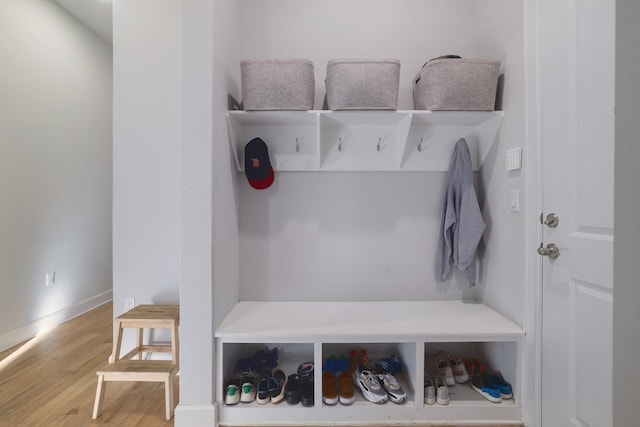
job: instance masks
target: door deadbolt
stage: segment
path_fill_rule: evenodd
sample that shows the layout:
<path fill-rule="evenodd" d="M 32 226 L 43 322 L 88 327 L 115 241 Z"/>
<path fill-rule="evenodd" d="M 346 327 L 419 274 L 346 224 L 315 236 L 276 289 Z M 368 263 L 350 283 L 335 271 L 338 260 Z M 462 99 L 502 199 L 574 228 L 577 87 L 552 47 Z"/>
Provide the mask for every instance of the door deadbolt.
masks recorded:
<path fill-rule="evenodd" d="M 559 216 L 555 213 L 549 213 L 546 217 L 546 219 L 544 219 L 544 215 L 542 212 L 540 215 L 540 220 L 541 224 L 546 225 L 551 228 L 555 228 L 558 226 L 559 222 Z"/>
<path fill-rule="evenodd" d="M 544 248 L 543 243 L 542 242 L 537 250 L 538 254 L 542 256 L 547 256 L 552 259 L 557 259 L 560 254 L 559 249 L 556 244 L 552 243 L 550 243 L 545 247 Z"/>

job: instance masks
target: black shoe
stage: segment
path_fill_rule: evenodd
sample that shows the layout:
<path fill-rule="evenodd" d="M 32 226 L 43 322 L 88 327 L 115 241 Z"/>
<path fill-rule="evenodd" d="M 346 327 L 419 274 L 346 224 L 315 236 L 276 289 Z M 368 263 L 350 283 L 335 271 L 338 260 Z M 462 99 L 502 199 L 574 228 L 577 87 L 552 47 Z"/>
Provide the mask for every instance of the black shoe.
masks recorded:
<path fill-rule="evenodd" d="M 313 362 L 305 362 L 300 364 L 297 370 L 297 374 L 301 377 L 306 376 L 312 376 L 314 373 L 314 366 Z"/>
<path fill-rule="evenodd" d="M 301 399 L 301 382 L 299 377 L 297 374 L 293 374 L 288 377 L 286 388 L 286 399 L 287 403 L 294 405 L 299 403 Z"/>
<path fill-rule="evenodd" d="M 258 404 L 265 404 L 270 401 L 269 381 L 272 375 L 270 370 L 264 370 L 260 375 L 258 382 L 257 389 L 257 398 L 256 400 Z"/>
<path fill-rule="evenodd" d="M 278 403 L 282 401 L 285 397 L 285 392 L 287 377 L 285 373 L 281 369 L 277 369 L 269 379 L 269 391 L 272 403 Z"/>
<path fill-rule="evenodd" d="M 314 406 L 314 380 L 312 376 L 305 376 L 301 378 L 301 382 L 302 395 L 301 397 L 302 405 L 307 407 Z"/>

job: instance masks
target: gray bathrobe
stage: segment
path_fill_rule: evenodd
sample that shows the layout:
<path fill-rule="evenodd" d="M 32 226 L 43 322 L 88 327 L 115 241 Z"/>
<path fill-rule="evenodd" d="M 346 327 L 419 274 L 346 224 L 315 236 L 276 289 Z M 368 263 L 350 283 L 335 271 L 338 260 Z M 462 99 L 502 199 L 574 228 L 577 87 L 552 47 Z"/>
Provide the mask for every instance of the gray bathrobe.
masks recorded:
<path fill-rule="evenodd" d="M 446 280 L 449 274 L 451 261 L 460 270 L 465 272 L 471 286 L 475 285 L 475 253 L 485 227 L 475 192 L 473 173 L 470 155 L 466 141 L 462 137 L 456 144 L 449 168 L 447 179 L 446 190 L 441 218 L 441 227 L 439 231 L 439 240 L 436 259 L 436 278 L 440 281 Z"/>

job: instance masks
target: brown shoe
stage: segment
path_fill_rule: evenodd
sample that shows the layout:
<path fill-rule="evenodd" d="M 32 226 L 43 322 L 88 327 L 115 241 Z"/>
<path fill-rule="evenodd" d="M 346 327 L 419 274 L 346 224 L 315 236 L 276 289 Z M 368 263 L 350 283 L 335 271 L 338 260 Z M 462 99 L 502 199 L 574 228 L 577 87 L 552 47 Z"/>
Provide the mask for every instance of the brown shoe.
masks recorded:
<path fill-rule="evenodd" d="M 328 371 L 324 371 L 322 377 L 322 385 L 323 403 L 330 405 L 334 405 L 338 403 L 338 393 L 336 383 L 336 379 L 332 372 Z"/>
<path fill-rule="evenodd" d="M 338 379 L 339 383 L 339 400 L 341 404 L 345 405 L 349 405 L 353 403 L 356 399 L 353 384 L 352 377 L 348 371 L 340 372 Z"/>

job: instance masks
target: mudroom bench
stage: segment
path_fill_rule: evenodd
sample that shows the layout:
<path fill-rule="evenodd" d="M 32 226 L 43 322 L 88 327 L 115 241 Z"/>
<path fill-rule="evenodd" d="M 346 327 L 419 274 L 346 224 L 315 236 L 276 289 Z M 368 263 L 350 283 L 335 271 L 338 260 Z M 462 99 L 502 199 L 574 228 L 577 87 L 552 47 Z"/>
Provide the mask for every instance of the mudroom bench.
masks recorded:
<path fill-rule="evenodd" d="M 521 388 L 523 328 L 485 305 L 471 301 L 448 300 L 444 301 L 374 301 L 352 302 L 244 301 L 235 305 L 215 332 L 217 359 L 216 391 L 220 425 L 284 425 L 298 422 L 338 425 L 352 425 L 362 423 L 442 422 L 447 420 L 483 422 L 505 424 L 522 422 Z M 376 405 L 367 401 L 358 392 L 356 402 L 348 406 L 329 406 L 322 402 L 322 364 L 329 356 L 344 354 L 365 348 L 371 360 L 395 354 L 403 363 L 403 370 L 397 377 L 409 396 L 402 406 L 391 403 Z M 301 362 L 315 362 L 315 398 L 313 407 L 283 403 L 263 405 L 248 403 L 230 406 L 224 405 L 225 385 L 234 373 L 238 360 L 261 350 L 278 348 L 279 365 L 287 375 L 295 373 Z M 489 368 L 500 371 L 512 385 L 515 397 L 498 404 L 485 400 L 465 383 L 450 387 L 451 403 L 446 406 L 424 404 L 424 356 L 443 350 L 459 356 L 481 360 Z"/>

